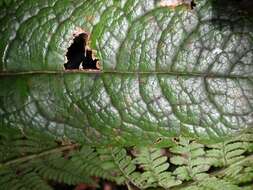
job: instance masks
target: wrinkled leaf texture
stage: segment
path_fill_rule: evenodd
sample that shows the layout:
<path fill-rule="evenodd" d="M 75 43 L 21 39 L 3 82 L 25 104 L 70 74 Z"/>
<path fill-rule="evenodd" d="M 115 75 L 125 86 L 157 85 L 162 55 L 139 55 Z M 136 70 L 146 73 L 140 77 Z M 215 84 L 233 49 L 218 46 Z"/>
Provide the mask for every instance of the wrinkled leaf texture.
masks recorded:
<path fill-rule="evenodd" d="M 168 138 L 182 135 L 195 137 L 200 140 L 208 142 L 219 141 L 227 137 L 235 135 L 252 127 L 253 119 L 253 61 L 253 32 L 247 23 L 253 22 L 245 18 L 225 17 L 220 18 L 213 13 L 212 0 L 202 0 L 196 1 L 197 6 L 192 10 L 183 5 L 173 8 L 159 6 L 158 1 L 152 0 L 78 0 L 74 1 L 56 0 L 20 0 L 1 7 L 0 16 L 0 58 L 0 111 L 1 125 L 21 128 L 38 128 L 42 131 L 57 137 L 63 137 L 82 142 L 103 144 L 108 143 L 133 144 L 153 143 L 159 138 Z M 96 50 L 102 66 L 101 72 L 68 72 L 64 71 L 65 54 L 72 41 L 74 31 L 80 28 L 90 33 L 91 47 Z"/>

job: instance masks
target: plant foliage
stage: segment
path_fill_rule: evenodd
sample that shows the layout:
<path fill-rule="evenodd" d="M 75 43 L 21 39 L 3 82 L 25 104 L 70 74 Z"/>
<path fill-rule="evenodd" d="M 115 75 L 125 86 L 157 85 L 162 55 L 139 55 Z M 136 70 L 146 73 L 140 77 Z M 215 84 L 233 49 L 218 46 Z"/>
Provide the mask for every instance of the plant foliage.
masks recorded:
<path fill-rule="evenodd" d="M 98 177 L 115 182 L 120 185 L 127 185 L 130 189 L 135 188 L 142 189 L 155 188 L 188 190 L 189 189 L 198 190 L 213 189 L 211 190 L 228 189 L 236 190 L 243 189 L 251 189 L 250 183 L 253 181 L 253 164 L 252 143 L 253 145 L 252 133 L 248 132 L 227 141 L 210 145 L 206 145 L 189 138 L 182 137 L 174 139 L 175 143 L 173 146 L 158 148 L 154 146 L 141 146 L 129 148 L 104 146 L 105 147 L 93 147 L 86 145 L 79 145 L 53 138 L 49 135 L 39 135 L 40 131 L 33 129 L 19 130 L 15 128 L 6 128 L 2 127 L 0 134 L 1 161 L 0 170 L 0 179 L 1 189 L 49 189 L 53 189 L 50 185 L 52 181 L 73 185 L 83 183 L 97 185 L 91 177 Z"/>
<path fill-rule="evenodd" d="M 16 190 L 24 188 L 25 189 L 51 189 L 49 185 L 46 181 L 55 181 L 68 184 L 77 184 L 83 182 L 88 183 L 92 183 L 92 181 L 79 167 L 69 156 L 70 152 L 74 150 L 76 144 L 59 144 L 61 142 L 46 134 L 42 134 L 36 129 L 21 130 L 14 128 L 8 128 L 1 126 L 0 137 L 1 160 L 0 169 L 0 179 L 1 189 L 12 189 Z"/>
<path fill-rule="evenodd" d="M 172 173 L 168 171 L 170 165 L 167 161 L 168 157 L 165 156 L 162 149 L 144 147 L 140 147 L 136 149 L 137 153 L 136 152 L 136 157 L 134 160 L 137 165 L 142 169 L 142 172 L 138 179 L 143 186 L 143 188 L 157 187 L 159 186 L 164 188 L 167 189 L 171 187 L 176 185 L 181 184 L 181 181 L 175 179 L 175 176 L 172 176 Z"/>
<path fill-rule="evenodd" d="M 73 185 L 81 183 L 97 185 L 93 177 L 97 177 L 115 182 L 120 185 L 126 185 L 130 189 L 143 189 L 156 188 L 177 190 L 186 189 L 232 189 L 252 189 L 253 145 L 252 135 L 253 87 L 252 79 L 253 43 L 252 18 L 241 10 L 235 11 L 234 5 L 215 10 L 220 0 L 196 0 L 193 7 L 178 1 L 178 6 L 166 0 L 64 0 L 0 0 L 0 174 L 0 188 L 5 190 L 34 189 L 52 189 L 52 183 L 63 183 Z M 100 63 L 100 71 L 85 69 L 84 61 Z M 76 70 L 65 70 L 64 63 L 76 63 L 82 61 L 83 68 L 77 64 Z M 68 53 L 77 36 L 81 37 L 79 47 Z"/>

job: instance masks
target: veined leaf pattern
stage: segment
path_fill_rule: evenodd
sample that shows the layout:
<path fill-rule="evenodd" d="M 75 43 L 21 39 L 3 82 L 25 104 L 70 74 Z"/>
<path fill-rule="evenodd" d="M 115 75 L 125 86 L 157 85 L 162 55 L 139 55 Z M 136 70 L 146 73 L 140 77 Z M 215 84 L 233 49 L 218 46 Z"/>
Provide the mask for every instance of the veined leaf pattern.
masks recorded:
<path fill-rule="evenodd" d="M 243 19 L 232 22 L 228 25 L 221 26 L 214 24 L 213 20 L 220 20 L 213 13 L 211 0 L 196 1 L 197 5 L 193 11 L 183 5 L 175 8 L 167 7 L 161 7 L 157 1 L 144 0 L 136 1 L 132 0 L 116 1 L 111 0 L 79 1 L 61 1 L 57 0 L 41 1 L 19 1 L 6 7 L 1 7 L 0 20 L 1 25 L 0 66 L 1 73 L 0 110 L 2 125 L 21 128 L 30 127 L 38 128 L 55 136 L 65 136 L 71 139 L 93 143 L 103 143 L 138 144 L 145 142 L 154 143 L 158 137 L 172 137 L 182 135 L 193 136 L 210 142 L 217 141 L 251 127 L 253 122 L 252 114 L 253 110 L 252 61 L 253 57 L 252 40 L 252 32 L 247 24 L 251 20 Z M 68 73 L 64 71 L 65 54 L 73 38 L 73 32 L 80 27 L 91 34 L 91 47 L 97 50 L 97 55 L 102 65 L 102 71 L 98 73 L 74 72 Z"/>

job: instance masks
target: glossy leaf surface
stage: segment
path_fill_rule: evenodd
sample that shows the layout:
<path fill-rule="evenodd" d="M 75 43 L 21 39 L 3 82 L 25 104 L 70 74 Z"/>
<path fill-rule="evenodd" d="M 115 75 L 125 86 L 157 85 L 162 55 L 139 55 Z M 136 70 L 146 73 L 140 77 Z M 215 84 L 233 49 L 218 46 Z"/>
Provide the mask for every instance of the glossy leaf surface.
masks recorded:
<path fill-rule="evenodd" d="M 239 16 L 232 19 L 228 17 L 221 18 L 214 13 L 212 0 L 195 1 L 197 5 L 192 11 L 185 4 L 174 8 L 160 6 L 159 1 L 142 0 L 138 1 L 131 0 L 119 1 L 106 0 L 82 1 L 60 1 L 56 0 L 44 1 L 35 1 L 20 1 L 1 7 L 0 20 L 1 25 L 0 64 L 1 79 L 0 104 L 1 123 L 6 126 L 23 128 L 28 127 L 39 128 L 43 131 L 59 137 L 65 137 L 75 140 L 93 143 L 111 143 L 130 144 L 155 143 L 159 137 L 168 138 L 181 135 L 192 136 L 209 142 L 221 140 L 225 137 L 233 135 L 252 127 L 253 119 L 253 65 L 253 48 L 251 20 Z M 73 39 L 73 34 L 80 28 L 90 34 L 90 46 L 97 51 L 97 55 L 102 65 L 101 73 L 73 72 L 64 72 L 65 54 Z"/>

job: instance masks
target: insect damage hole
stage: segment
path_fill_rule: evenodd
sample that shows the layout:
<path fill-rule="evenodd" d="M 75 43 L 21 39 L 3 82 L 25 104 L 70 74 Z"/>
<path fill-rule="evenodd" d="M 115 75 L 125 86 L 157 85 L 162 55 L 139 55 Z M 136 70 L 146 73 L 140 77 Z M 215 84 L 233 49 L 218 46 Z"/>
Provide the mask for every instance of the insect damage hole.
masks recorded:
<path fill-rule="evenodd" d="M 159 4 L 158 2 L 159 6 L 166 7 L 176 7 L 181 5 L 185 5 L 192 10 L 193 9 L 197 6 L 196 5 L 195 0 L 158 0 Z"/>
<path fill-rule="evenodd" d="M 195 8 L 197 4 L 196 5 L 195 0 L 191 0 L 190 4 L 190 8 L 193 9 Z"/>
<path fill-rule="evenodd" d="M 78 70 L 76 69 L 83 70 L 100 70 L 99 61 L 94 55 L 94 52 L 88 45 L 89 36 L 88 33 L 79 33 L 81 34 L 74 35 L 73 43 L 70 46 L 66 54 L 67 59 L 67 63 L 64 64 L 65 70 Z"/>

